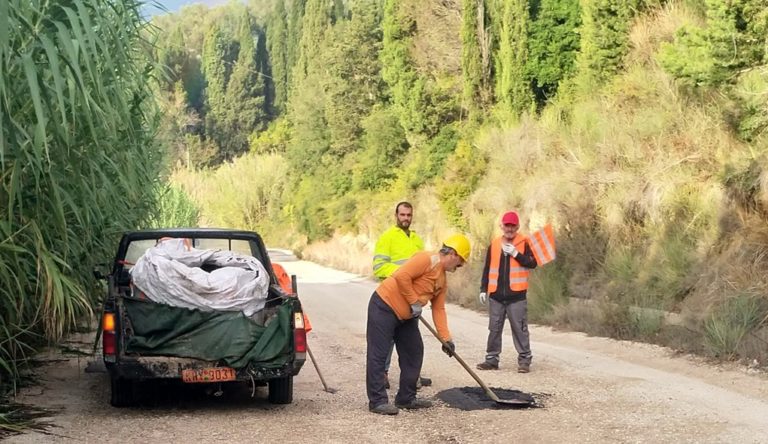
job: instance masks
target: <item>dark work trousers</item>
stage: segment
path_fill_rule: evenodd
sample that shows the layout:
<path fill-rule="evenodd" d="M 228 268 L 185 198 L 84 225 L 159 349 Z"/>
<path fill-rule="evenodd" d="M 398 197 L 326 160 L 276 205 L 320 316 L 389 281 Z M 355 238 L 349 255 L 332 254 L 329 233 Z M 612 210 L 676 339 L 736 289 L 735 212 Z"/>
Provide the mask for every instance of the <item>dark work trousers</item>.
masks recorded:
<path fill-rule="evenodd" d="M 515 347 L 518 353 L 518 366 L 530 366 L 532 358 L 530 346 L 527 318 L 527 300 L 512 302 L 508 304 L 504 304 L 489 297 L 489 333 L 486 352 L 486 362 L 496 365 L 499 363 L 499 358 L 502 348 L 502 336 L 506 318 L 509 320 Z"/>
<path fill-rule="evenodd" d="M 371 297 L 368 308 L 367 329 L 366 385 L 370 408 L 389 402 L 385 384 L 385 362 L 393 339 L 397 350 L 400 372 L 399 390 L 395 398 L 395 404 L 406 404 L 415 399 L 417 381 L 422 365 L 424 352 L 422 339 L 418 325 L 418 319 L 399 320 L 392 310 L 375 291 Z"/>

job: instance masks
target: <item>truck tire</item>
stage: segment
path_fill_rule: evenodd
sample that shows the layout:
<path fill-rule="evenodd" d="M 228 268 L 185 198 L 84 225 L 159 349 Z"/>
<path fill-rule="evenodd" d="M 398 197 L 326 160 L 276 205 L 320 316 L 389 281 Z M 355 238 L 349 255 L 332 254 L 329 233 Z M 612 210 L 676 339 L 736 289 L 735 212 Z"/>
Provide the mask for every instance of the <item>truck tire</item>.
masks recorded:
<path fill-rule="evenodd" d="M 292 403 L 293 393 L 293 376 L 288 376 L 288 377 L 272 379 L 268 381 L 268 399 L 270 403 L 277 404 L 288 404 Z"/>
<path fill-rule="evenodd" d="M 110 402 L 113 407 L 126 407 L 134 405 L 135 400 L 134 395 L 134 381 L 113 376 L 111 378 L 111 397 Z"/>

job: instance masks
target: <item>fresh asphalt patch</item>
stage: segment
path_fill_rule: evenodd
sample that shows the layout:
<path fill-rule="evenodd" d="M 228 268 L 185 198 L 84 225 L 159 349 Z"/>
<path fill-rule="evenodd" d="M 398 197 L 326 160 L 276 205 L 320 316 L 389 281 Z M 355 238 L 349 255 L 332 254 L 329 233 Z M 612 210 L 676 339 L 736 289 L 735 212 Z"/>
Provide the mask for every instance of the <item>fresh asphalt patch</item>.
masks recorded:
<path fill-rule="evenodd" d="M 502 400 L 516 400 L 522 402 L 519 404 L 510 404 L 498 403 L 489 398 L 483 389 L 479 387 L 460 387 L 440 391 L 436 396 L 450 407 L 459 409 L 465 411 L 469 411 L 485 409 L 507 409 L 540 408 L 544 407 L 541 401 L 549 395 L 544 394 L 530 394 L 516 390 L 490 387 L 490 389 Z"/>

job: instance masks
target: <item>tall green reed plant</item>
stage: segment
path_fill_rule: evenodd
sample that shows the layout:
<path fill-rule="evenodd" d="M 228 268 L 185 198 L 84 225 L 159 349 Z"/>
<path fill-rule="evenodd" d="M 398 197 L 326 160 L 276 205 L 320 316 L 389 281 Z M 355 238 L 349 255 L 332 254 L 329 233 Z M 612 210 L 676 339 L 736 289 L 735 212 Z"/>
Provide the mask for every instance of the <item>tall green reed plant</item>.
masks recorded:
<path fill-rule="evenodd" d="M 41 338 L 55 341 L 90 313 L 95 297 L 90 277 L 93 264 L 102 261 L 111 250 L 118 232 L 139 225 L 150 211 L 161 163 L 159 148 L 153 143 L 156 122 L 149 81 L 152 68 L 146 50 L 151 47 L 140 12 L 141 0 L 3 0 L 0 6 L 0 280 L 0 384 L 15 380 L 19 368 Z"/>

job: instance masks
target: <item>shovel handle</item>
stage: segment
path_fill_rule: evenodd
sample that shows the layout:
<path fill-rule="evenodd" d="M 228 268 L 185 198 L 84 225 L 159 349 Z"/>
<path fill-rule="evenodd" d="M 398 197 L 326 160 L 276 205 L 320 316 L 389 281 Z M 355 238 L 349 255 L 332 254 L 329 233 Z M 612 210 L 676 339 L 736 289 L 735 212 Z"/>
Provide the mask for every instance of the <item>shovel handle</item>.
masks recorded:
<path fill-rule="evenodd" d="M 330 390 L 322 374 L 311 350 L 307 343 L 307 351 L 311 360 L 320 379 L 325 391 L 330 393 Z"/>
<path fill-rule="evenodd" d="M 495 402 L 500 403 L 500 399 L 479 377 L 455 351 L 452 352 L 453 356 L 475 380 L 483 389 L 489 397 Z M 420 315 L 419 319 L 435 337 L 439 340 L 442 345 L 446 345 L 446 342 L 442 339 L 440 337 L 437 332 L 432 325 L 422 317 Z"/>

